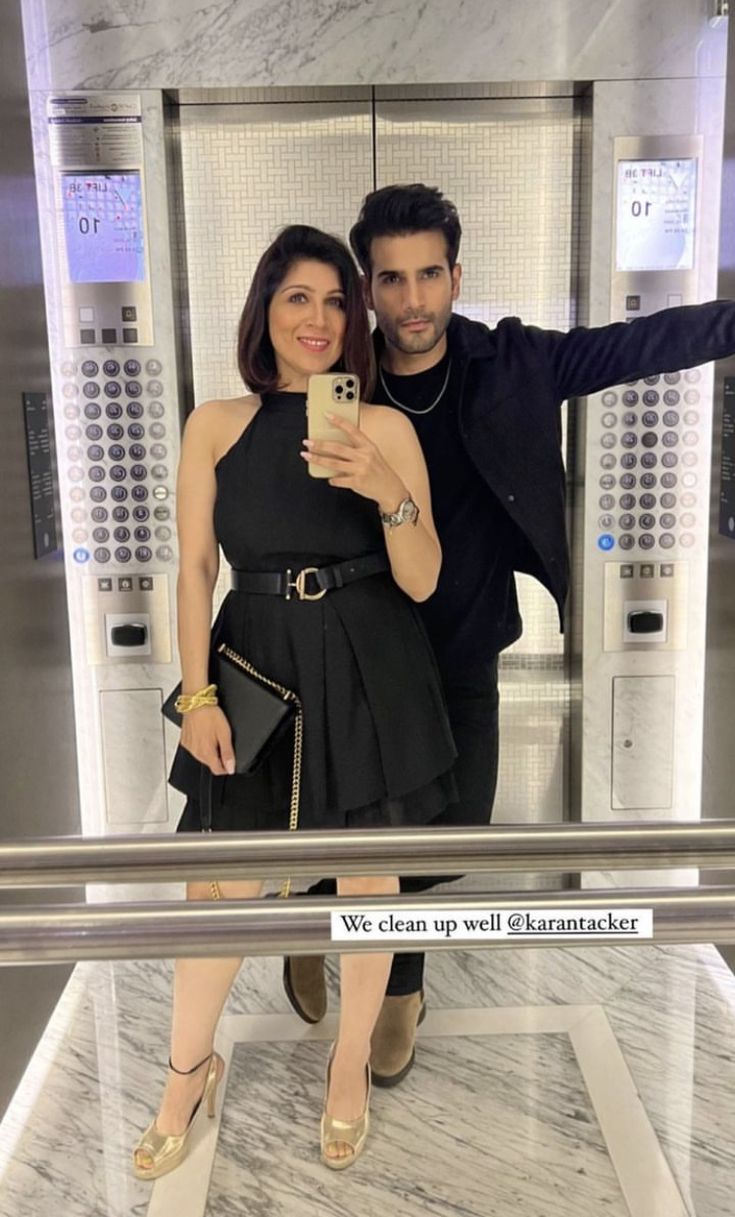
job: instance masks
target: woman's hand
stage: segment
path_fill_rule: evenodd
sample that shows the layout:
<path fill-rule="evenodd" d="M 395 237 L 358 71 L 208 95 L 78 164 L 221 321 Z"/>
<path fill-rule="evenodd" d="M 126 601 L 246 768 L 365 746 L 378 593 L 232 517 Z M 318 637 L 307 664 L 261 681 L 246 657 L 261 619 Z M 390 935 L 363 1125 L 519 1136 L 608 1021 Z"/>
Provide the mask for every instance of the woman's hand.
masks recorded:
<path fill-rule="evenodd" d="M 336 475 L 329 479 L 329 485 L 349 489 L 362 496 L 375 501 L 381 510 L 392 513 L 401 501 L 409 495 L 400 477 L 386 461 L 378 447 L 365 433 L 348 421 L 333 414 L 326 414 L 328 421 L 346 433 L 346 443 L 304 440 L 305 450 L 300 454 L 307 462 L 335 469 Z"/>
<path fill-rule="evenodd" d="M 208 767 L 216 777 L 235 773 L 235 760 L 230 725 L 222 710 L 217 706 L 201 706 L 186 713 L 183 717 L 181 736 L 181 745 L 198 760 Z"/>

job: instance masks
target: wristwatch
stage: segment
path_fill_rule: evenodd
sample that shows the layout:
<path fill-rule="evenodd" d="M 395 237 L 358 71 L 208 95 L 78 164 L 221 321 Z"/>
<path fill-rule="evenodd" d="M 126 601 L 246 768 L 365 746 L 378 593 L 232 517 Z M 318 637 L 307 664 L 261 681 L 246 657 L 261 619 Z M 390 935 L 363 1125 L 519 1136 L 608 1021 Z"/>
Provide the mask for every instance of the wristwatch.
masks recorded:
<path fill-rule="evenodd" d="M 419 514 L 419 508 L 410 496 L 401 501 L 395 512 L 387 513 L 379 510 L 379 513 L 382 523 L 390 528 L 398 526 L 405 523 L 410 523 L 415 526 L 418 520 Z"/>

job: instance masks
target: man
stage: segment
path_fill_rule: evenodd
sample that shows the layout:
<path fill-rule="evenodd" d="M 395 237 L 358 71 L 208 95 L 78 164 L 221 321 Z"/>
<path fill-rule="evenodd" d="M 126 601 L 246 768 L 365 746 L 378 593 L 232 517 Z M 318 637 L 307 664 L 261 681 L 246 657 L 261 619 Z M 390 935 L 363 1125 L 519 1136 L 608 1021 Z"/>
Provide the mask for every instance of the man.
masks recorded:
<path fill-rule="evenodd" d="M 560 405 L 565 399 L 597 392 L 607 386 L 700 364 L 735 352 L 735 303 L 721 302 L 668 310 L 636 321 L 562 333 L 524 325 L 516 318 L 504 318 L 494 330 L 452 312 L 462 283 L 458 258 L 461 230 L 456 208 L 435 187 L 390 186 L 368 195 L 349 239 L 364 274 L 367 303 L 376 316 L 375 342 L 379 373 L 375 400 L 408 413 L 424 450 L 431 481 L 433 510 L 444 556 L 438 591 L 420 608 L 441 668 L 458 755 L 456 774 L 460 798 L 437 822 L 457 827 L 488 824 L 498 775 L 497 655 L 522 634 L 513 571 L 532 573 L 554 596 L 562 622 L 568 583 L 568 555 L 565 532 L 565 476 L 560 445 Z M 372 1038 L 371 1064 L 376 1085 L 393 1086 L 412 1068 L 416 1027 L 423 1016 L 423 954 L 396 954 L 381 1013 Z M 284 983 L 291 1003 L 304 1020 L 316 1023 L 327 1009 L 323 957 L 291 957 L 284 962 Z M 401 892 L 422 890 L 443 879 L 402 879 Z M 334 893 L 333 881 L 321 881 L 310 893 Z"/>

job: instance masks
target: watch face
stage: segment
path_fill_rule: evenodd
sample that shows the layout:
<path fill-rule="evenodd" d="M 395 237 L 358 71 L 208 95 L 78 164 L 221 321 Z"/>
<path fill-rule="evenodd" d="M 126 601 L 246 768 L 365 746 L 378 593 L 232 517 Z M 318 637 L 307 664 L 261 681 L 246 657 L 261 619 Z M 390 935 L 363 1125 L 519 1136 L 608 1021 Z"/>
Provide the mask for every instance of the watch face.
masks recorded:
<path fill-rule="evenodd" d="M 405 522 L 413 522 L 416 518 L 418 514 L 418 509 L 416 505 L 410 498 L 402 502 L 399 508 L 399 512 L 401 519 Z"/>

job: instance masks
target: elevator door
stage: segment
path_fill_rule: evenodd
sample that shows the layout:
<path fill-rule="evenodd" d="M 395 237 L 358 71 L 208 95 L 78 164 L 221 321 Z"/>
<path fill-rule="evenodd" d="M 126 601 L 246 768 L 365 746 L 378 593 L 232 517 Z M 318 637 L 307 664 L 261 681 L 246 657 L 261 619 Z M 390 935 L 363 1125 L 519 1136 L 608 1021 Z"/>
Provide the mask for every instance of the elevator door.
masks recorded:
<path fill-rule="evenodd" d="M 257 259 L 282 224 L 307 221 L 346 238 L 365 194 L 377 184 L 419 181 L 438 186 L 457 204 L 463 225 L 463 285 L 457 309 L 472 318 L 492 324 L 509 313 L 534 324 L 564 329 L 573 324 L 575 120 L 572 99 L 409 100 L 321 101 L 312 89 L 310 101 L 192 105 L 181 107 L 181 153 L 194 392 L 196 402 L 242 393 L 235 358 L 236 324 Z M 565 759 L 569 703 L 562 640 L 552 599 L 533 579 L 518 576 L 525 635 L 501 660 L 501 762 L 495 821 L 556 822 L 564 818 Z"/>

